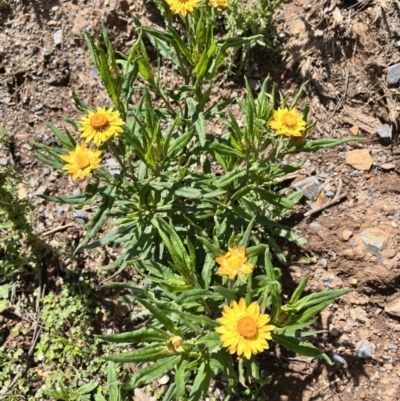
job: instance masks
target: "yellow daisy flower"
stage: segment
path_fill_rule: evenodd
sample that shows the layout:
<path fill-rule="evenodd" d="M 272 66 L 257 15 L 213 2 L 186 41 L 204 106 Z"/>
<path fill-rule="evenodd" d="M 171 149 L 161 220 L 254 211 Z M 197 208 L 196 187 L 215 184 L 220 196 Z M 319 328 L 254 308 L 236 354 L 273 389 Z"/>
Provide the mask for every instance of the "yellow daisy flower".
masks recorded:
<path fill-rule="evenodd" d="M 171 10 L 174 14 L 182 13 L 184 17 L 189 13 L 193 11 L 194 9 L 198 7 L 198 2 L 199 4 L 200 0 L 166 0 Z"/>
<path fill-rule="evenodd" d="M 289 108 L 280 108 L 274 111 L 272 120 L 267 124 L 279 134 L 291 137 L 291 136 L 296 137 L 302 136 L 302 131 L 304 131 L 306 127 L 306 123 L 296 109 L 287 110 Z"/>
<path fill-rule="evenodd" d="M 270 316 L 266 314 L 261 314 L 258 303 L 253 301 L 247 308 L 245 298 L 241 298 L 238 303 L 234 300 L 231 308 L 226 304 L 222 313 L 222 317 L 216 320 L 223 326 L 216 328 L 216 332 L 221 334 L 220 339 L 223 346 L 229 348 L 229 354 L 237 353 L 239 357 L 243 354 L 245 358 L 250 359 L 252 355 L 255 355 L 270 347 L 267 340 L 272 340 L 271 333 L 276 327 L 268 324 L 270 321 Z"/>
<path fill-rule="evenodd" d="M 80 131 L 83 133 L 80 135 L 88 141 L 93 140 L 94 144 L 98 146 L 113 136 L 116 136 L 124 130 L 120 127 L 125 124 L 120 117 L 120 113 L 117 111 L 112 111 L 112 107 L 107 110 L 105 107 L 98 107 L 96 113 L 88 109 L 88 116 L 82 118 L 79 122 L 81 126 Z"/>
<path fill-rule="evenodd" d="M 86 143 L 82 141 L 81 143 L 76 145 L 76 149 L 73 151 L 68 151 L 69 155 L 63 155 L 59 158 L 68 163 L 61 169 L 66 170 L 71 174 L 74 181 L 79 178 L 80 179 L 84 179 L 92 170 L 100 168 L 101 156 L 102 151 L 95 151 L 94 147 L 88 148 L 86 147 Z"/>
<path fill-rule="evenodd" d="M 220 7 L 225 8 L 229 6 L 229 4 L 228 0 L 210 0 L 209 3 L 210 6 L 215 8 Z"/>
<path fill-rule="evenodd" d="M 243 246 L 239 248 L 235 246 L 232 248 L 228 248 L 228 252 L 223 256 L 215 258 L 215 260 L 220 266 L 217 271 L 220 274 L 229 276 L 229 279 L 232 280 L 238 275 L 240 276 L 244 274 L 251 274 L 254 266 L 248 262 L 245 253 L 245 247 Z"/>

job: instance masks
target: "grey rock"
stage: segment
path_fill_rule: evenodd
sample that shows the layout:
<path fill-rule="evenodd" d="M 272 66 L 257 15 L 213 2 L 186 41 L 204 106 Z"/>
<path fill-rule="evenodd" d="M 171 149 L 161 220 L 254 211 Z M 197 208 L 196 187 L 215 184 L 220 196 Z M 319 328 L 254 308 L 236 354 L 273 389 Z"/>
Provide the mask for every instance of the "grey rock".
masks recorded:
<path fill-rule="evenodd" d="M 333 361 L 342 365 L 346 364 L 345 363 L 344 357 L 343 359 L 338 353 L 337 353 L 333 351 L 331 354 L 332 359 Z"/>
<path fill-rule="evenodd" d="M 400 63 L 398 63 L 396 64 L 391 66 L 388 70 L 387 82 L 390 86 L 391 85 L 397 84 L 400 80 Z"/>
<path fill-rule="evenodd" d="M 319 260 L 318 264 L 324 268 L 326 268 L 328 264 L 328 260 L 324 258 L 323 258 Z"/>
<path fill-rule="evenodd" d="M 48 82 L 50 85 L 54 85 L 57 84 L 57 78 L 52 74 L 51 74 Z"/>
<path fill-rule="evenodd" d="M 315 231 L 316 231 L 322 228 L 322 225 L 319 223 L 315 221 L 314 221 L 309 224 L 310 229 L 314 230 Z"/>
<path fill-rule="evenodd" d="M 88 214 L 85 210 L 78 210 L 74 213 L 74 217 L 79 220 L 83 220 L 85 222 L 89 221 Z"/>
<path fill-rule="evenodd" d="M 327 276 L 323 276 L 322 279 L 325 283 L 326 282 L 330 280 L 331 279 Z"/>
<path fill-rule="evenodd" d="M 8 164 L 8 160 L 5 158 L 0 158 L 0 165 L 3 165 L 4 166 Z"/>
<path fill-rule="evenodd" d="M 121 172 L 121 170 L 119 169 L 110 169 L 109 171 L 111 175 L 115 176 L 120 174 Z"/>
<path fill-rule="evenodd" d="M 63 30 L 58 30 L 54 33 L 53 37 L 54 43 L 56 46 L 59 45 L 63 43 Z"/>
<path fill-rule="evenodd" d="M 329 198 L 333 198 L 335 194 L 333 193 L 335 192 L 330 191 L 326 191 L 325 194 L 325 196 Z"/>
<path fill-rule="evenodd" d="M 92 68 L 91 71 L 91 76 L 95 78 L 99 76 L 99 73 L 97 69 L 96 68 Z"/>
<path fill-rule="evenodd" d="M 391 343 L 389 344 L 388 344 L 387 348 L 391 350 L 397 350 L 398 348 L 395 344 Z"/>
<path fill-rule="evenodd" d="M 306 198 L 311 200 L 315 199 L 320 183 L 316 177 L 314 176 L 310 176 L 296 184 L 295 187 L 297 190 L 301 191 Z"/>
<path fill-rule="evenodd" d="M 39 186 L 39 180 L 36 178 L 31 178 L 29 182 L 31 188 L 35 188 Z"/>
<path fill-rule="evenodd" d="M 356 170 L 355 170 L 349 174 L 353 177 L 359 177 L 361 175 L 360 171 Z"/>
<path fill-rule="evenodd" d="M 356 346 L 356 356 L 359 358 L 365 359 L 373 357 L 372 356 L 374 352 L 375 354 L 375 346 L 372 344 L 364 340 L 361 340 Z"/>
<path fill-rule="evenodd" d="M 390 140 L 392 137 L 392 131 L 391 126 L 387 124 L 382 124 L 384 125 L 379 126 L 376 131 L 380 138 L 384 140 Z"/>
<path fill-rule="evenodd" d="M 361 232 L 360 237 L 363 242 L 368 250 L 378 257 L 381 258 L 384 250 L 389 242 L 390 236 L 387 232 L 381 229 L 376 227 L 372 227 L 365 230 Z"/>
<path fill-rule="evenodd" d="M 319 178 L 323 179 L 327 179 L 329 176 L 329 174 L 325 172 L 321 172 L 319 175 Z"/>
<path fill-rule="evenodd" d="M 76 62 L 76 67 L 78 68 L 82 68 L 83 66 L 83 60 L 81 59 L 77 59 Z"/>
<path fill-rule="evenodd" d="M 257 81 L 253 79 L 249 79 L 249 81 L 248 81 L 250 86 L 253 91 L 257 91 L 260 87 L 260 85 Z"/>
<path fill-rule="evenodd" d="M 399 317 L 400 317 L 400 298 L 397 298 L 386 304 L 384 309 L 386 313 L 392 316 Z"/>

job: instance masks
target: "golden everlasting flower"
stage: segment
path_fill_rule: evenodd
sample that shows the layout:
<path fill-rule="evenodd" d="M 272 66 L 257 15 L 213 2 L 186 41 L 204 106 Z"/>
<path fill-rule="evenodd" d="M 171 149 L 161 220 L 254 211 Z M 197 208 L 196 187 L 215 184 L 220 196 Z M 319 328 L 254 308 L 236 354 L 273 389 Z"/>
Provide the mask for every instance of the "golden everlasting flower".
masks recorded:
<path fill-rule="evenodd" d="M 223 346 L 229 348 L 230 354 L 237 353 L 239 356 L 243 354 L 245 358 L 250 359 L 251 355 L 255 355 L 270 347 L 267 340 L 272 340 L 271 333 L 276 327 L 268 324 L 270 320 L 270 316 L 266 314 L 260 314 L 259 304 L 255 302 L 246 307 L 245 298 L 241 298 L 238 303 L 233 300 L 232 308 L 226 305 L 222 313 L 222 317 L 216 320 L 223 325 L 216 328 L 216 332 L 221 334 L 220 339 Z"/>
<path fill-rule="evenodd" d="M 101 156 L 102 151 L 95 151 L 94 147 L 88 148 L 86 147 L 86 143 L 82 141 L 81 143 L 76 145 L 76 149 L 73 151 L 68 151 L 69 155 L 63 155 L 59 157 L 69 164 L 64 165 L 62 170 L 67 170 L 69 174 L 71 174 L 74 181 L 79 178 L 80 179 L 84 179 L 92 170 L 100 168 Z"/>
<path fill-rule="evenodd" d="M 229 6 L 229 4 L 228 0 L 210 0 L 209 3 L 210 6 L 215 8 L 220 7 L 225 8 Z"/>
<path fill-rule="evenodd" d="M 248 262 L 245 253 L 245 247 L 243 246 L 239 248 L 235 246 L 232 248 L 228 248 L 228 252 L 223 256 L 215 258 L 215 260 L 220 266 L 217 271 L 220 274 L 224 275 L 228 275 L 230 280 L 232 280 L 238 275 L 240 276 L 244 274 L 251 274 L 254 266 Z"/>
<path fill-rule="evenodd" d="M 82 136 L 84 138 L 88 141 L 93 140 L 94 144 L 98 146 L 113 136 L 117 135 L 124 130 L 120 127 L 125 124 L 120 117 L 120 113 L 117 111 L 112 111 L 112 108 L 107 109 L 104 107 L 98 107 L 96 113 L 88 109 L 88 116 L 81 119 L 80 121 Z"/>
<path fill-rule="evenodd" d="M 182 13 L 184 17 L 189 13 L 193 11 L 194 9 L 198 7 L 198 2 L 199 4 L 200 0 L 166 0 L 171 10 L 174 14 Z"/>
<path fill-rule="evenodd" d="M 304 131 L 306 127 L 306 123 L 296 109 L 279 108 L 279 109 L 274 111 L 272 120 L 267 124 L 278 134 L 289 136 L 298 137 L 302 136 L 302 131 Z"/>

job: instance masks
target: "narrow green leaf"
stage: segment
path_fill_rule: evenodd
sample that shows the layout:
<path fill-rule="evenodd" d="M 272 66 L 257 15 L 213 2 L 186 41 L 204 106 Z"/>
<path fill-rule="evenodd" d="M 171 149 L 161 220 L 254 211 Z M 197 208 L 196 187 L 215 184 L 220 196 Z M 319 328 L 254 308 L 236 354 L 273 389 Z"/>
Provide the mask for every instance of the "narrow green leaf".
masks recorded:
<path fill-rule="evenodd" d="M 137 387 L 145 385 L 154 382 L 158 378 L 162 376 L 172 370 L 182 357 L 181 355 L 176 355 L 167 357 L 157 361 L 155 363 L 145 367 L 138 371 L 127 384 L 122 386 L 127 390 L 131 390 Z"/>
<path fill-rule="evenodd" d="M 203 362 L 200 366 L 197 373 L 196 377 L 193 383 L 192 389 L 189 395 L 188 401 L 198 401 L 206 396 L 210 384 L 211 376 L 211 372 L 210 368 L 209 363 Z"/>
<path fill-rule="evenodd" d="M 165 341 L 169 339 L 169 335 L 165 332 L 160 329 L 156 328 L 149 327 L 149 328 L 144 327 L 139 329 L 132 332 L 127 332 L 109 335 L 96 335 L 96 337 L 108 342 L 115 343 L 144 343 L 161 342 Z"/>
<path fill-rule="evenodd" d="M 144 362 L 155 361 L 163 358 L 170 357 L 171 353 L 166 346 L 154 345 L 139 349 L 135 351 L 121 353 L 103 357 L 103 359 L 110 361 L 119 363 Z"/>

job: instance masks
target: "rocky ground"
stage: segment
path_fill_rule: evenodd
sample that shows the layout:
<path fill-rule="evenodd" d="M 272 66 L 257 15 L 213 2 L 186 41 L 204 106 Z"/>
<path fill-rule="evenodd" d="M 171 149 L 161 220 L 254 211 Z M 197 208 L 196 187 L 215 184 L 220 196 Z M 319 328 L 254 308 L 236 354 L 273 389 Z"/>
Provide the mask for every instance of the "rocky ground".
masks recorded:
<path fill-rule="evenodd" d="M 290 248 L 284 250 L 291 263 L 284 277 L 284 292 L 290 295 L 296 283 L 307 274 L 311 275 L 310 289 L 315 290 L 349 287 L 354 289 L 321 315 L 318 326 L 328 331 L 315 340 L 336 362 L 332 368 L 320 361 L 309 361 L 286 353 L 268 356 L 264 367 L 266 374 L 271 377 L 270 401 L 307 401 L 400 400 L 400 291 L 400 234 L 400 150 L 398 142 L 398 129 L 400 105 L 400 3 L 396 0 L 353 1 L 323 0 L 312 2 L 298 0 L 284 4 L 279 15 L 278 31 L 286 54 L 281 60 L 272 59 L 267 53 L 256 52 L 251 55 L 251 67 L 247 73 L 255 88 L 269 73 L 280 90 L 293 93 L 304 80 L 309 79 L 305 99 L 311 106 L 310 118 L 318 122 L 315 137 L 341 137 L 352 135 L 365 138 L 364 142 L 353 143 L 331 150 L 296 157 L 305 164 L 290 184 L 293 189 L 307 187 L 306 195 L 311 199 L 300 206 L 287 222 L 308 242 L 302 250 Z M 2 149 L 0 164 L 14 164 L 22 170 L 25 180 L 19 187 L 20 199 L 30 198 L 38 207 L 35 214 L 35 230 L 55 249 L 73 247 L 82 235 L 89 210 L 77 215 L 70 208 L 41 201 L 36 195 L 72 193 L 76 187 L 68 178 L 62 178 L 34 158 L 32 141 L 49 144 L 54 140 L 44 122 L 61 125 L 60 116 L 79 117 L 71 101 L 72 90 L 87 104 L 105 105 L 108 101 L 95 69 L 92 65 L 80 33 L 84 28 L 97 35 L 101 19 L 105 21 L 118 48 L 125 51 L 134 41 L 134 30 L 128 14 L 135 11 L 145 23 L 154 24 L 158 20 L 154 8 L 140 0 L 35 1 L 7 0 L 8 6 L 0 11 L 0 121 L 12 135 L 13 143 L 10 151 Z M 244 90 L 237 81 L 226 83 L 239 94 Z M 308 254 L 310 264 L 300 263 L 300 255 Z"/>

